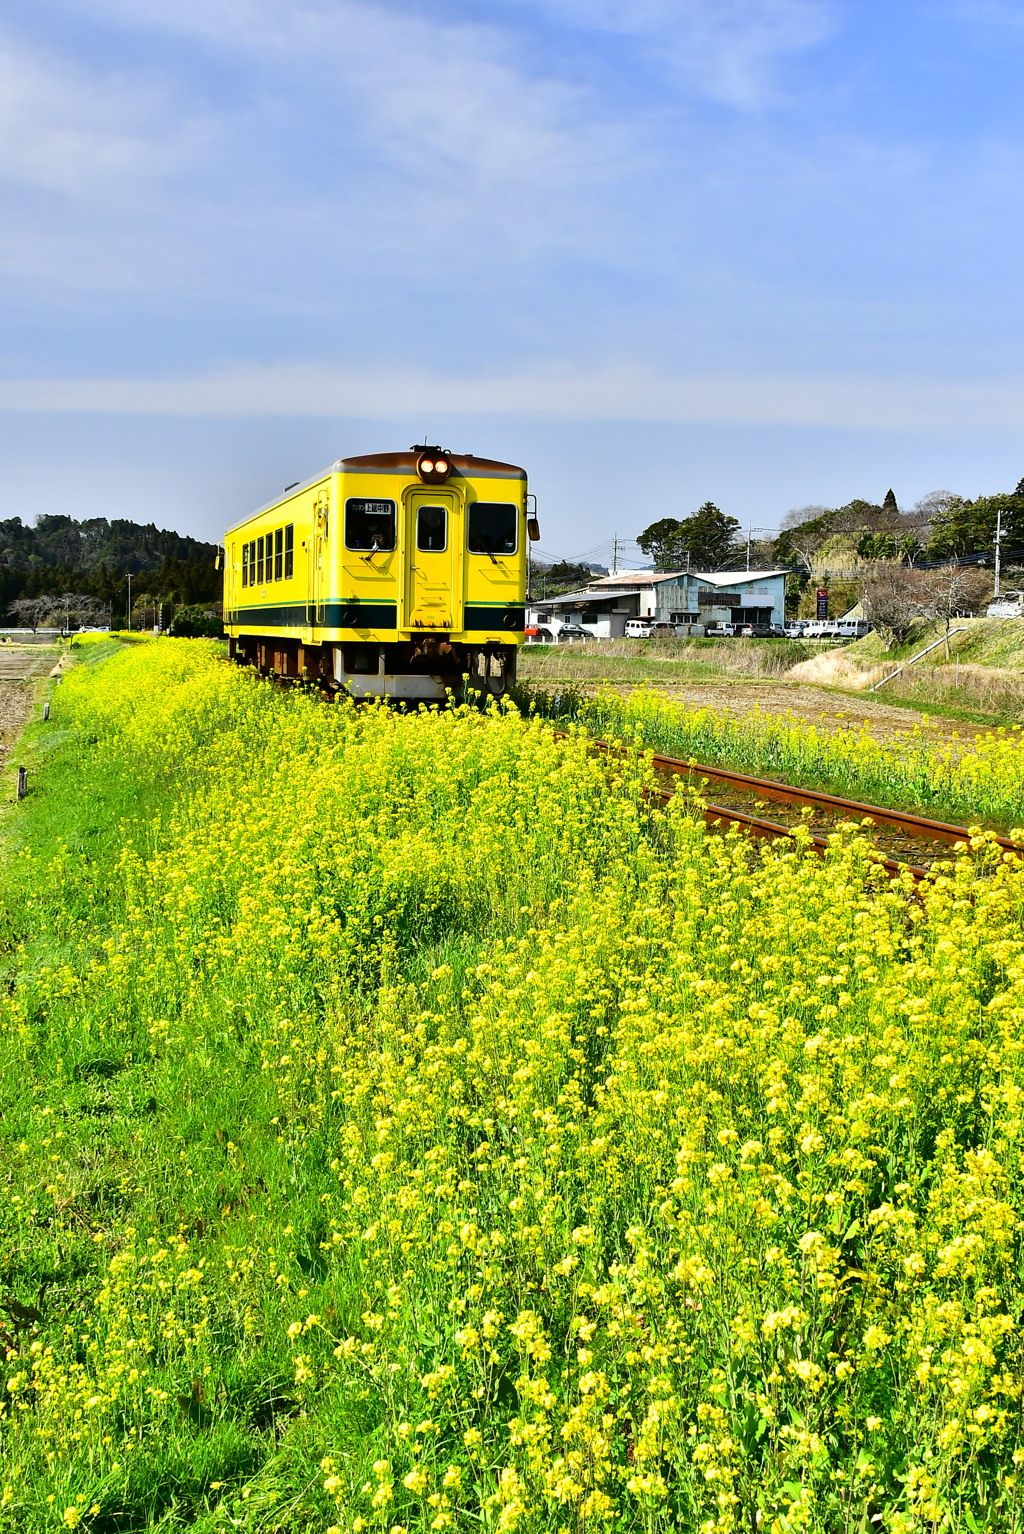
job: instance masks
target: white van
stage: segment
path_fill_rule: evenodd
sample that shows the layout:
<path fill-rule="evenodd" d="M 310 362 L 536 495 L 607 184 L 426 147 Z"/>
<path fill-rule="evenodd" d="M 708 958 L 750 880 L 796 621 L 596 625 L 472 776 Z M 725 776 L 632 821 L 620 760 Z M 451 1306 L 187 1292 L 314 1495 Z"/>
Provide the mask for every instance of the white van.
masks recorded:
<path fill-rule="evenodd" d="M 857 639 L 865 636 L 871 629 L 871 625 L 864 620 L 844 619 L 830 619 L 826 620 L 810 620 L 806 623 L 801 637 L 808 640 L 815 639 L 830 639 L 834 640 Z"/>
<path fill-rule="evenodd" d="M 624 632 L 625 638 L 649 638 L 652 625 L 652 620 L 648 618 L 632 618 L 627 620 Z"/>

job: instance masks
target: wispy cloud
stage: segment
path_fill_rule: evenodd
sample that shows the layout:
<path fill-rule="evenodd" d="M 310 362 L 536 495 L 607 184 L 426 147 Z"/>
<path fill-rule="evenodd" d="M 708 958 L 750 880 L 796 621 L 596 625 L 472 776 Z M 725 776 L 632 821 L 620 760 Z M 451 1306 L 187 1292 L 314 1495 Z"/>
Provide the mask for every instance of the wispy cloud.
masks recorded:
<path fill-rule="evenodd" d="M 29 44 L 9 33 L 0 33 L 0 183 L 52 193 L 76 201 L 127 189 L 175 167 L 196 147 L 181 116 L 175 114 L 158 80 L 111 69 L 87 69 L 65 57 Z"/>
<path fill-rule="evenodd" d="M 318 282 L 359 279 L 377 288 L 390 277 L 408 273 L 413 288 L 435 288 L 547 254 L 599 247 L 611 258 L 618 243 L 610 192 L 638 168 L 641 136 L 584 84 L 525 70 L 501 27 L 468 22 L 439 23 L 372 0 L 207 0 L 155 5 L 149 0 L 55 0 L 56 6 L 114 31 L 139 63 L 118 68 L 66 57 L 0 32 L 0 180 L 58 199 L 74 212 L 72 225 L 58 226 L 50 211 L 30 203 L 14 210 L 0 248 L 7 270 L 52 283 L 66 267 L 70 286 L 118 284 L 150 270 L 161 293 L 222 283 L 227 269 L 232 303 L 245 286 L 288 293 L 278 278 L 305 245 L 300 303 Z M 111 260 L 96 259 L 105 241 Z"/>
<path fill-rule="evenodd" d="M 477 375 L 432 374 L 403 366 L 355 370 L 306 365 L 237 368 L 188 378 L 28 380 L 0 383 L 0 410 L 210 417 L 280 416 L 337 417 L 388 420 L 430 412 L 431 419 L 480 415 L 555 421 L 644 421 L 681 424 L 823 427 L 878 431 L 957 434 L 1024 429 L 1024 376 L 943 382 L 930 379 L 773 373 L 753 374 L 664 374 L 640 364 L 608 364 L 594 369 L 548 366 L 502 374 Z"/>
<path fill-rule="evenodd" d="M 660 66 L 698 92 L 742 108 L 762 106 L 778 95 L 778 70 L 782 61 L 825 40 L 839 23 L 838 0 L 540 0 L 543 10 L 581 31 L 606 31 L 636 40 Z"/>
<path fill-rule="evenodd" d="M 535 77 L 516 61 L 514 42 L 506 27 L 474 21 L 439 21 L 378 0 L 182 0 L 171 6 L 150 0 L 67 0 L 80 10 L 157 34 L 174 34 L 206 47 L 246 78 L 245 91 L 257 108 L 269 109 L 268 127 L 285 128 L 288 116 L 317 132 L 335 128 L 382 160 L 419 174 L 430 165 L 473 186 L 500 178 L 546 186 L 596 167 L 612 148 L 611 138 L 589 136 L 604 115 L 597 95 L 551 71 Z"/>

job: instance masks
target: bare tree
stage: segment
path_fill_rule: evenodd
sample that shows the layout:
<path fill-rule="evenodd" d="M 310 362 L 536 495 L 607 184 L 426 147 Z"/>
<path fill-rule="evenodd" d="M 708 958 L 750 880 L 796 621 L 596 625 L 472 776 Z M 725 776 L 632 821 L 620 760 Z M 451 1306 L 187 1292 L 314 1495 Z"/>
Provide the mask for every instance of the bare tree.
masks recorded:
<path fill-rule="evenodd" d="M 919 573 L 922 610 L 930 617 L 944 621 L 945 659 L 950 659 L 949 634 L 952 621 L 955 617 L 973 615 L 982 601 L 986 599 L 991 589 L 991 578 L 980 569 L 951 564 L 928 571 Z"/>
<path fill-rule="evenodd" d="M 780 530 L 790 530 L 798 527 L 809 521 L 815 520 L 829 513 L 831 508 L 814 504 L 792 509 L 783 515 L 780 525 Z"/>
<path fill-rule="evenodd" d="M 921 572 L 911 570 L 900 563 L 879 562 L 863 587 L 861 601 L 865 617 L 886 639 L 886 648 L 906 642 L 916 621 L 924 611 Z"/>
<path fill-rule="evenodd" d="M 913 508 L 901 514 L 901 519 L 907 527 L 921 535 L 921 542 L 925 541 L 927 532 L 934 520 L 945 512 L 962 503 L 963 498 L 954 492 L 943 490 L 939 490 L 928 493 L 917 502 Z"/>
<path fill-rule="evenodd" d="M 53 612 L 55 599 L 50 595 L 27 598 L 20 598 L 11 603 L 9 610 L 14 616 L 19 625 L 28 624 L 34 633 L 46 622 Z"/>
<path fill-rule="evenodd" d="M 80 628 L 101 623 L 104 616 L 103 604 L 96 598 L 88 594 L 68 592 L 58 596 L 50 595 L 18 599 L 10 605 L 10 610 L 20 622 L 28 623 L 35 633 L 40 625 L 58 623 L 64 631 L 73 624 Z"/>

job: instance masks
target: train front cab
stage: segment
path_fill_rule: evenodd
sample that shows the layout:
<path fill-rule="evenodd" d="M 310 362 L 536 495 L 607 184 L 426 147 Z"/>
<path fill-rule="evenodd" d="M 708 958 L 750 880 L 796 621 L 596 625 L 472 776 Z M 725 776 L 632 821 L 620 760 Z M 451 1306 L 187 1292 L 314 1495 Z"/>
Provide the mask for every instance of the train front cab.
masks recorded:
<path fill-rule="evenodd" d="M 525 622 L 526 545 L 528 533 L 525 473 L 514 465 L 450 455 L 423 446 L 406 453 L 347 459 L 234 530 L 228 537 L 225 584 L 227 629 L 236 658 L 284 676 L 305 676 L 355 696 L 429 700 L 461 695 L 464 685 L 500 696 L 515 678 L 516 653 Z M 287 514 L 295 551 L 288 601 L 274 603 L 267 562 L 256 564 L 260 538 L 277 538 L 277 524 Z M 430 472 L 443 461 L 445 473 Z"/>

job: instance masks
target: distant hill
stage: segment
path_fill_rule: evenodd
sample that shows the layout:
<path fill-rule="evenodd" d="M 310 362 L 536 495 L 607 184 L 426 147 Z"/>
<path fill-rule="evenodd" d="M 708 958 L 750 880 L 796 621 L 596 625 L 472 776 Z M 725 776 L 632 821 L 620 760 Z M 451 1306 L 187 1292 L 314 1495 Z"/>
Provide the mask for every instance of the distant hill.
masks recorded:
<path fill-rule="evenodd" d="M 32 526 L 15 517 L 0 521 L 0 610 L 7 610 L 16 599 L 73 593 L 90 596 L 104 605 L 116 622 L 125 616 L 128 574 L 133 577 L 133 601 L 144 596 L 175 605 L 218 603 L 221 591 L 221 574 L 215 569 L 216 545 L 174 532 L 124 519 L 89 518 L 79 521 L 67 515 L 42 514 Z"/>
<path fill-rule="evenodd" d="M 19 516 L 0 521 L 0 564 L 10 570 L 31 571 L 45 566 L 92 573 L 104 566 L 119 573 L 158 570 L 166 559 L 190 563 L 214 561 L 217 546 L 174 532 L 121 519 L 92 518 L 78 521 L 66 515 L 46 514 L 39 517 L 34 526 L 25 525 Z"/>

